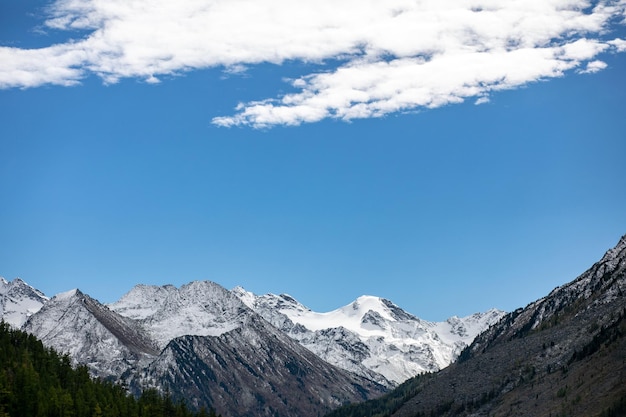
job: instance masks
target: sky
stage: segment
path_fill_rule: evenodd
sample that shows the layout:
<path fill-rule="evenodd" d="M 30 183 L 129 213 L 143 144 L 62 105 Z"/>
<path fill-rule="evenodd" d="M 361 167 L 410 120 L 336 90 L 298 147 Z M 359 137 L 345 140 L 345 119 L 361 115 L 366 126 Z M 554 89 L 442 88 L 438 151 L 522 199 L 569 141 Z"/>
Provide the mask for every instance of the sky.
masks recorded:
<path fill-rule="evenodd" d="M 532 0 L 179 0 L 10 0 L 0 2 L 0 277 L 22 279 L 50 296 L 76 287 L 104 303 L 116 301 L 137 283 L 179 286 L 194 280 L 212 280 L 228 288 L 240 285 L 256 294 L 287 293 L 317 312 L 331 311 L 365 294 L 384 297 L 421 318 L 434 321 L 496 308 L 512 312 L 583 273 L 626 233 L 626 1 Z"/>

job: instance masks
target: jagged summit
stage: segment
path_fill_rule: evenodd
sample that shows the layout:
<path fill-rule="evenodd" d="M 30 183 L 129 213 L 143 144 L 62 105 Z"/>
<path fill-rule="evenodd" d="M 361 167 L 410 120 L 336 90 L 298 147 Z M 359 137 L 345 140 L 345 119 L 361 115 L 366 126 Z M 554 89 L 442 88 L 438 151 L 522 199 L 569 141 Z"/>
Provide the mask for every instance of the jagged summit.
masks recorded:
<path fill-rule="evenodd" d="M 164 299 L 177 289 L 172 285 L 166 285 L 162 286 L 139 284 L 134 287 L 117 301 L 109 305 L 110 308 L 127 317 L 135 319 L 144 319 L 156 313 L 162 304 Z"/>
<path fill-rule="evenodd" d="M 623 236 L 615 247 L 607 251 L 602 258 L 586 271 L 575 279 L 554 289 L 546 296 L 505 316 L 500 326 L 494 327 L 483 333 L 474 342 L 471 347 L 472 352 L 482 350 L 487 346 L 507 338 L 518 337 L 544 326 L 546 322 L 558 321 L 563 312 L 571 309 L 571 305 L 587 305 L 586 309 L 591 309 L 625 299 L 626 287 L 626 236 Z"/>
<path fill-rule="evenodd" d="M 85 295 L 79 290 L 78 288 L 74 289 L 56 294 L 53 298 L 53 300 L 58 301 L 69 300 L 73 298 L 74 297 L 81 297 Z"/>
<path fill-rule="evenodd" d="M 49 299 L 40 291 L 27 284 L 21 278 L 16 278 L 10 282 L 0 276 L 0 316 L 8 323 L 12 326 L 19 328 L 26 322 L 29 317 L 37 312 Z"/>
<path fill-rule="evenodd" d="M 355 301 L 330 312 L 321 313 L 313 311 L 289 296 L 269 294 L 257 296 L 238 286 L 232 291 L 250 307 L 275 326 L 330 363 L 389 386 L 397 384 L 424 371 L 436 371 L 450 364 L 465 346 L 481 331 L 499 319 L 504 313 L 498 310 L 440 323 L 433 323 L 422 320 L 405 311 L 387 299 L 369 295 L 360 296 Z"/>
<path fill-rule="evenodd" d="M 194 281 L 177 288 L 171 285 L 159 286 L 137 285 L 117 302 L 109 305 L 111 309 L 123 316 L 139 320 L 159 345 L 163 347 L 171 340 L 177 337 L 188 335 L 201 336 L 217 336 L 241 326 L 243 319 L 252 312 L 239 298 L 219 284 L 209 281 Z"/>
<path fill-rule="evenodd" d="M 364 294 L 351 303 L 332 311 L 323 313 L 314 312 L 307 308 L 293 309 L 282 311 L 295 323 L 301 324 L 308 329 L 314 331 L 336 327 L 343 327 L 349 330 L 360 334 L 372 336 L 383 336 L 388 334 L 385 323 L 407 321 L 421 322 L 420 320 L 384 298 Z"/>
<path fill-rule="evenodd" d="M 461 318 L 457 316 L 453 316 L 449 318 L 443 323 L 434 323 L 435 327 L 442 325 L 447 330 L 439 333 L 440 337 L 451 342 L 460 340 L 467 344 L 471 343 L 475 337 L 485 329 L 484 323 L 487 322 L 491 324 L 497 323 L 503 316 L 503 311 L 494 308 L 480 313 L 475 313 L 469 316 Z M 450 335 L 453 339 L 448 339 Z"/>
<path fill-rule="evenodd" d="M 336 311 L 359 319 L 362 324 L 367 316 L 379 316 L 386 320 L 397 322 L 409 320 L 413 320 L 418 321 L 419 319 L 413 315 L 407 312 L 389 300 L 381 297 L 365 295 L 359 297 L 352 303 L 337 310 Z"/>
<path fill-rule="evenodd" d="M 257 298 L 256 297 L 252 292 L 247 291 L 244 287 L 240 286 L 237 286 L 232 289 L 231 290 L 232 293 L 239 297 L 241 301 L 249 307 L 254 309 L 254 305 Z"/>
<path fill-rule="evenodd" d="M 44 304 L 42 308 L 25 323 L 22 329 L 35 335 L 47 345 L 60 352 L 69 354 L 74 362 L 88 365 L 93 374 L 104 377 L 118 376 L 138 363 L 145 362 L 158 353 L 156 346 L 137 323 L 114 312 L 94 299 L 77 289 L 73 289 L 56 295 Z"/>
<path fill-rule="evenodd" d="M 264 295 L 258 296 L 251 292 L 246 290 L 241 286 L 237 286 L 230 291 L 249 307 L 254 310 L 259 307 L 272 308 L 281 312 L 291 311 L 298 312 L 310 312 L 311 310 L 297 301 L 296 299 L 289 295 L 284 293 L 277 295 L 269 293 Z"/>
<path fill-rule="evenodd" d="M 178 288 L 172 285 L 136 285 L 116 302 L 105 306 L 77 289 L 57 294 L 26 324 L 25 329 L 43 339 L 44 343 L 72 356 L 76 362 L 88 364 L 94 374 L 105 377 L 122 376 L 128 382 L 150 362 L 167 363 L 165 356 L 173 354 L 172 346 L 182 346 L 177 339 L 226 337 L 234 332 L 248 333 L 250 324 L 259 316 L 304 348 L 330 364 L 387 387 L 391 387 L 423 371 L 435 371 L 447 366 L 475 335 L 495 320 L 498 313 L 451 319 L 441 323 L 432 323 L 419 319 L 388 300 L 380 297 L 365 295 L 344 306 L 329 312 L 321 313 L 313 311 L 288 294 L 269 294 L 258 296 L 239 286 L 230 291 L 212 281 L 193 281 Z M 164 370 L 152 368 L 150 380 Z M 253 355 L 244 359 L 247 363 L 256 361 Z"/>
<path fill-rule="evenodd" d="M 616 246 L 608 250 L 603 257 L 598 263 L 601 264 L 607 264 L 608 267 L 615 268 L 619 262 L 624 262 L 626 247 L 626 235 L 623 235 L 618 242 Z"/>
<path fill-rule="evenodd" d="M 234 294 L 215 283 L 207 281 L 195 281 L 177 288 L 172 286 L 137 286 L 109 308 L 77 289 L 55 295 L 25 326 L 25 330 L 39 337 L 45 344 L 70 355 L 74 362 L 88 365 L 94 375 L 122 381 L 137 393 L 147 386 L 170 392 L 176 398 L 185 398 L 199 406 L 213 406 L 233 417 L 251 415 L 284 416 L 293 415 L 294 407 L 304 404 L 298 415 L 313 417 L 348 401 L 357 401 L 381 394 L 386 387 L 333 366 L 304 348 L 251 310 Z M 119 314 L 116 309 L 128 315 Z"/>
<path fill-rule="evenodd" d="M 396 320 L 388 306 L 388 304 L 393 304 L 379 297 L 367 295 L 364 295 L 359 297 L 354 301 L 348 305 L 340 308 L 331 313 L 339 312 L 343 315 L 356 318 L 362 321 L 362 318 L 369 313 L 374 313 L 382 317 L 387 320 L 396 321 Z"/>
<path fill-rule="evenodd" d="M 304 415 L 313 417 L 329 410 L 329 405 L 379 394 L 381 385 L 391 387 L 423 371 L 442 370 L 434 376 L 413 381 L 420 386 L 403 385 L 407 403 L 394 402 L 397 417 L 412 416 L 422 411 L 427 414 L 447 407 L 448 415 L 481 407 L 484 414 L 526 408 L 517 415 L 549 415 L 529 408 L 549 405 L 552 412 L 579 409 L 578 416 L 599 414 L 585 412 L 575 398 L 593 395 L 601 384 L 611 394 L 625 395 L 623 374 L 626 273 L 626 236 L 585 273 L 552 291 L 549 295 L 507 315 L 495 309 L 465 317 L 453 316 L 442 322 L 430 322 L 419 319 L 388 300 L 373 296 L 362 296 L 347 305 L 326 313 L 314 312 L 287 294 L 257 296 L 240 287 L 230 291 L 211 281 L 195 281 L 180 287 L 136 285 L 116 303 L 106 306 L 77 289 L 58 294 L 49 300 L 18 278 L 11 282 L 0 278 L 3 318 L 11 313 L 5 306 L 33 301 L 26 294 L 43 296 L 39 310 L 30 316 L 22 328 L 42 339 L 46 345 L 69 354 L 75 362 L 85 364 L 97 375 L 123 381 L 130 387 L 146 383 L 181 396 L 191 396 L 201 404 L 222 404 L 225 415 Z M 448 366 L 469 342 L 460 359 Z"/>
<path fill-rule="evenodd" d="M 622 237 L 614 248 L 608 250 L 600 260 L 575 279 L 556 288 L 544 297 L 504 316 L 495 324 L 479 335 L 452 365 L 435 374 L 407 381 L 400 391 L 390 393 L 391 401 L 364 405 L 353 410 L 340 410 L 332 416 L 388 415 L 395 417 L 408 417 L 434 415 L 443 417 L 462 416 L 549 416 L 564 415 L 575 417 L 624 415 L 626 392 L 626 249 L 626 237 Z"/>

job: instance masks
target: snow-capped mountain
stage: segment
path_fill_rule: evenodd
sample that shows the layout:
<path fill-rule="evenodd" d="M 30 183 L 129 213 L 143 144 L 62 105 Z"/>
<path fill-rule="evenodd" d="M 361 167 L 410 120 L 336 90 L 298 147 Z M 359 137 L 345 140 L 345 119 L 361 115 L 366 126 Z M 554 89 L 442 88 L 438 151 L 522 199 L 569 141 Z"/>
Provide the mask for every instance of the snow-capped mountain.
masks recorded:
<path fill-rule="evenodd" d="M 360 407 L 359 415 L 382 415 L 395 417 L 436 416 L 562 416 L 577 417 L 600 416 L 625 416 L 626 378 L 626 235 L 596 263 L 574 280 L 556 288 L 547 295 L 506 315 L 498 323 L 479 335 L 454 364 L 434 375 L 409 381 L 401 390 L 391 393 L 390 397 L 398 400 L 385 407 L 374 401 L 371 406 Z M 338 416 L 349 414 L 341 410 L 333 415 Z"/>
<path fill-rule="evenodd" d="M 162 348 L 166 346 L 168 342 L 177 337 L 189 335 L 198 336 L 218 336 L 241 326 L 244 319 L 252 313 L 235 295 L 218 284 L 208 281 L 195 281 L 177 288 L 171 285 L 159 286 L 137 285 L 118 301 L 109 305 L 110 309 L 121 315 L 138 321 L 147 331 L 155 342 Z"/>
<path fill-rule="evenodd" d="M 95 376 L 116 378 L 128 370 L 145 365 L 153 359 L 158 353 L 156 344 L 150 340 L 143 328 L 136 321 L 121 316 L 80 291 L 76 289 L 58 294 L 51 299 L 24 324 L 23 330 L 35 335 L 45 344 L 64 354 L 69 354 L 74 362 L 86 365 Z"/>
<path fill-rule="evenodd" d="M 327 412 L 343 403 L 357 401 L 377 396 L 385 391 L 385 387 L 336 367 L 308 351 L 246 306 L 238 297 L 217 284 L 210 282 L 193 282 L 178 288 L 167 286 L 163 287 L 137 286 L 110 308 L 76 289 L 56 295 L 28 320 L 23 329 L 35 335 L 47 345 L 69 355 L 75 363 L 86 364 L 95 375 L 123 382 L 136 391 L 152 386 L 177 398 L 193 399 L 193 405 L 216 408 L 220 412 L 233 417 L 258 416 L 290 416 L 298 406 L 307 405 L 297 415 L 313 417 Z"/>
<path fill-rule="evenodd" d="M 15 278 L 11 283 L 0 276 L 0 316 L 7 323 L 16 328 L 21 328 L 28 318 L 39 310 L 48 299 L 43 293 L 27 284 L 19 278 Z"/>
<path fill-rule="evenodd" d="M 497 320 L 503 314 L 496 310 L 463 318 L 454 317 L 443 323 L 431 323 L 415 317 L 389 301 L 378 297 L 363 296 L 348 305 L 327 313 L 314 312 L 286 294 L 257 296 L 239 287 L 230 291 L 213 282 L 192 282 L 181 287 L 137 285 L 115 303 L 104 305 L 76 289 L 57 295 L 50 300 L 20 280 L 10 284 L 2 279 L 3 317 L 21 311 L 22 329 L 35 335 L 47 345 L 69 355 L 74 362 L 87 365 L 94 375 L 120 381 L 137 390 L 144 386 L 153 386 L 181 397 L 193 396 L 197 405 L 216 406 L 229 415 L 292 415 L 307 403 L 309 416 L 321 414 L 342 403 L 370 398 L 420 372 L 438 370 L 448 365 L 478 332 Z M 11 300 L 11 309 L 6 309 L 6 300 Z M 30 294 L 19 299 L 15 294 Z"/>
<path fill-rule="evenodd" d="M 174 396 L 187 398 L 193 406 L 206 405 L 207 401 L 221 414 L 236 417 L 256 416 L 260 417 L 285 416 L 313 417 L 323 415 L 342 404 L 362 401 L 385 392 L 384 387 L 331 365 L 303 347 L 255 313 L 251 312 L 240 327 L 217 336 L 182 336 L 171 341 L 155 361 L 141 371 L 135 382 L 145 386 L 155 386 L 168 391 Z"/>
<path fill-rule="evenodd" d="M 327 313 L 314 312 L 286 294 L 277 295 L 269 294 L 258 296 L 238 287 L 232 290 L 241 300 L 275 326 L 327 361 L 339 367 L 388 385 L 395 385 L 422 372 L 439 370 L 449 365 L 468 344 L 482 331 L 500 319 L 505 313 L 496 309 L 462 318 L 453 317 L 444 322 L 435 323 L 422 320 L 408 313 L 390 301 L 379 297 L 362 296 L 348 305 Z"/>

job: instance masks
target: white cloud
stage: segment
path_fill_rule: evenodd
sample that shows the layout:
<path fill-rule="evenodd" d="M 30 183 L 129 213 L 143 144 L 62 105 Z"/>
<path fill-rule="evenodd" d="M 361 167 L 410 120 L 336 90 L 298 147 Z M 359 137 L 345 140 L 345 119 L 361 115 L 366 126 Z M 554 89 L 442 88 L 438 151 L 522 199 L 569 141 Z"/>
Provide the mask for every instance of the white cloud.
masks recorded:
<path fill-rule="evenodd" d="M 80 67 L 85 61 L 85 52 L 70 45 L 57 45 L 48 48 L 28 50 L 6 47 L 0 47 L 0 88 L 18 87 L 34 87 L 49 83 L 67 86 L 77 84 L 84 75 L 84 70 Z"/>
<path fill-rule="evenodd" d="M 606 68 L 607 64 L 605 62 L 598 60 L 596 60 L 591 62 L 587 63 L 586 68 L 579 71 L 581 73 L 594 73 L 602 70 Z"/>
<path fill-rule="evenodd" d="M 564 59 L 570 59 L 578 61 L 588 60 L 596 56 L 601 52 L 605 50 L 609 47 L 609 44 L 593 40 L 582 38 L 564 45 L 562 49 Z"/>
<path fill-rule="evenodd" d="M 47 27 L 57 30 L 91 29 L 91 34 L 81 40 L 34 50 L 0 47 L 0 87 L 33 87 L 44 84 L 72 85 L 91 74 L 96 74 L 109 84 L 125 77 L 139 77 L 150 83 L 157 83 L 162 75 L 179 74 L 190 70 L 221 66 L 227 74 L 239 73 L 260 62 L 282 63 L 287 60 L 323 63 L 337 58 L 341 66 L 328 66 L 325 72 L 304 75 L 291 83 L 295 93 L 241 104 L 232 116 L 216 117 L 212 122 L 225 126 L 243 125 L 268 126 L 279 124 L 295 125 L 330 118 L 349 120 L 454 103 L 473 97 L 480 103 L 486 102 L 491 91 L 515 87 L 541 79 L 561 76 L 566 71 L 592 72 L 604 68 L 597 55 L 609 51 L 624 52 L 626 42 L 620 39 L 605 40 L 618 17 L 624 17 L 626 0 L 601 1 L 594 6 L 583 0 L 180 0 L 56 0 Z"/>
<path fill-rule="evenodd" d="M 626 50 L 626 40 L 619 39 L 615 39 L 606 43 L 608 43 L 610 45 L 614 47 L 615 47 L 618 52 L 625 52 Z"/>

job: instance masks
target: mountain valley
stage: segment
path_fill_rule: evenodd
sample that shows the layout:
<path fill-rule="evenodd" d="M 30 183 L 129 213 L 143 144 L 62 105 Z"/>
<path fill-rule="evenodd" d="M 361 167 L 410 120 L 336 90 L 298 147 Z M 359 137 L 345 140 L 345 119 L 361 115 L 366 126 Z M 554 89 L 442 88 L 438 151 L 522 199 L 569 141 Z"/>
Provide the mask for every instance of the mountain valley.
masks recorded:
<path fill-rule="evenodd" d="M 454 317 L 439 323 L 428 322 L 411 315 L 390 301 L 375 296 L 363 296 L 348 305 L 326 313 L 314 312 L 288 295 L 256 295 L 238 286 L 230 291 L 211 281 L 195 281 L 180 287 L 137 285 L 115 303 L 105 305 L 76 289 L 49 298 L 21 280 L 0 281 L 2 320 L 37 337 L 46 345 L 69 355 L 75 364 L 85 365 L 92 375 L 122 384 L 138 396 L 147 387 L 186 401 L 192 408 L 211 407 L 224 416 L 340 416 L 384 416 L 409 417 L 432 416 L 621 416 L 626 408 L 626 235 L 604 257 L 576 279 L 553 290 L 550 294 L 510 313 L 492 310 L 462 318 Z"/>
<path fill-rule="evenodd" d="M 606 252 L 602 259 L 573 281 L 554 289 L 549 295 L 511 313 L 477 337 L 471 345 L 463 351 L 456 362 L 437 373 L 412 378 L 390 393 L 377 399 L 337 410 L 328 416 L 334 417 L 351 416 L 390 416 L 401 417 L 442 416 L 523 416 L 618 417 L 626 414 L 626 237 L 623 236 L 616 247 Z"/>
<path fill-rule="evenodd" d="M 21 280 L 7 281 L 3 279 L 3 305 L 13 306 L 4 310 L 9 323 L 38 337 L 44 344 L 70 356 L 74 363 L 87 366 L 93 376 L 122 383 L 137 394 L 147 387 L 170 393 L 175 398 L 185 398 L 193 407 L 207 406 L 229 416 L 319 415 L 343 405 L 377 397 L 410 377 L 426 371 L 436 371 L 447 366 L 476 335 L 505 314 L 495 310 L 463 318 L 453 317 L 442 323 L 426 322 L 406 312 L 388 300 L 365 295 L 346 306 L 328 313 L 315 313 L 286 294 L 257 296 L 238 287 L 230 291 L 211 281 L 195 281 L 180 287 L 137 285 L 115 303 L 104 305 L 77 289 L 58 294 L 50 299 Z"/>

